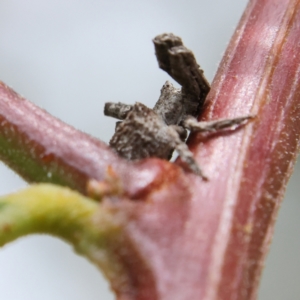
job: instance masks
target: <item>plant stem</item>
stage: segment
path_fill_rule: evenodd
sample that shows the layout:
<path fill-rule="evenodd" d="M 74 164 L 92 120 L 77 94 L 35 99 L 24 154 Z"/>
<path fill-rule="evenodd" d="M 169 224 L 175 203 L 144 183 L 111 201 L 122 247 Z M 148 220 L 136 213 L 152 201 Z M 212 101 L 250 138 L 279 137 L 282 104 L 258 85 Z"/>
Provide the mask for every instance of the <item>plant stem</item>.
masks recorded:
<path fill-rule="evenodd" d="M 70 187 L 85 194 L 86 183 L 89 178 L 101 179 L 104 178 L 107 164 L 112 161 L 119 162 L 118 158 L 109 149 L 105 144 L 94 138 L 75 129 L 50 115 L 42 109 L 37 107 L 16 93 L 0 81 L 0 157 L 6 164 L 20 175 L 28 182 L 48 182 Z"/>
<path fill-rule="evenodd" d="M 3 159 L 29 181 L 52 181 L 68 185 L 82 193 L 86 193 L 86 184 L 89 179 L 104 180 L 108 168 L 116 175 L 123 189 L 118 196 L 106 195 L 106 201 L 99 204 L 101 211 L 108 207 L 106 211 L 121 227 L 120 235 L 113 234 L 108 246 L 113 275 L 119 267 L 121 276 L 108 276 L 119 299 L 150 300 L 198 299 L 211 300 L 252 300 L 256 298 L 259 279 L 272 234 L 275 217 L 300 146 L 300 30 L 300 0 L 250 0 L 248 5 L 216 75 L 202 119 L 211 120 L 256 114 L 255 121 L 237 131 L 206 137 L 194 133 L 189 139 L 188 144 L 197 161 L 205 171 L 209 179 L 206 183 L 198 176 L 185 172 L 179 167 L 180 159 L 173 164 L 156 159 L 130 163 L 118 158 L 102 143 L 69 127 L 23 100 L 2 84 L 0 88 L 0 115 L 4 124 L 0 131 L 0 136 L 5 140 L 4 149 L 0 150 Z M 61 231 L 70 233 L 61 218 L 55 222 Z M 37 165 L 38 170 L 35 174 L 26 163 L 27 159 Z M 98 257 L 91 246 L 88 257 Z M 46 175 L 49 171 L 56 175 L 51 180 Z M 32 230 L 25 224 L 24 234 Z M 23 148 L 15 155 L 8 152 Z M 48 226 L 53 231 L 51 221 Z M 4 224 L 3 230 L 10 228 Z M 83 235 L 92 236 L 87 231 Z M 69 240 L 77 244 L 77 239 Z M 106 186 L 107 191 L 114 189 Z M 5 205 L 1 209 L 5 213 Z"/>
<path fill-rule="evenodd" d="M 95 263 L 101 269 L 111 282 L 116 284 L 122 276 L 122 265 L 118 264 L 118 259 L 113 253 L 115 247 L 119 238 L 122 234 L 121 220 L 120 216 L 116 215 L 113 210 L 104 205 L 100 205 L 90 199 L 85 197 L 78 193 L 68 189 L 49 184 L 38 184 L 29 187 L 16 193 L 0 197 L 0 247 L 20 237 L 30 234 L 48 234 L 56 236 L 63 239 L 73 245 L 74 249 L 80 254 L 86 257 Z"/>

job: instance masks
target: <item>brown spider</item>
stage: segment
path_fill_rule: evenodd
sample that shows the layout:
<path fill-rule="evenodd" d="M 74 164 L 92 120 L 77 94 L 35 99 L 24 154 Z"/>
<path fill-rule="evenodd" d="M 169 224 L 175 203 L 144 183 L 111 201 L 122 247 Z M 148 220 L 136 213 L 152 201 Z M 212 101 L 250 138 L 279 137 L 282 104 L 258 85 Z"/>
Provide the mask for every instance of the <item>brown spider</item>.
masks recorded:
<path fill-rule="evenodd" d="M 170 159 L 174 150 L 177 151 L 181 159 L 191 171 L 207 179 L 201 170 L 187 146 L 185 142 L 187 135 L 187 130 L 201 132 L 214 132 L 242 124 L 254 117 L 250 115 L 237 118 L 203 122 L 198 122 L 196 119 L 204 105 L 205 99 L 210 89 L 210 85 L 204 76 L 202 71 L 199 67 L 192 52 L 183 45 L 181 38 L 171 34 L 163 34 L 154 38 L 154 42 L 156 55 L 160 68 L 164 70 L 183 87 L 181 89 L 177 89 L 168 81 L 163 85 L 160 96 L 153 109 L 149 108 L 143 104 L 138 102 L 133 105 L 129 105 L 121 103 L 105 103 L 104 114 L 121 120 L 116 125 L 115 133 L 110 141 L 110 145 L 120 156 L 129 160 L 135 160 L 150 157 L 156 157 L 164 159 Z"/>

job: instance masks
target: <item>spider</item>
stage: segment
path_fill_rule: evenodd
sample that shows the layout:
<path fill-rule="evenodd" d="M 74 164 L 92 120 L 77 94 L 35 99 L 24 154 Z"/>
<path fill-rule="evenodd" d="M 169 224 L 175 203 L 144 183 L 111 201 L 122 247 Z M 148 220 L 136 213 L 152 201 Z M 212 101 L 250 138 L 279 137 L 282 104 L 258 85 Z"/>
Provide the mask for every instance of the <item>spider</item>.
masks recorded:
<path fill-rule="evenodd" d="M 181 38 L 167 33 L 156 36 L 153 40 L 155 48 L 155 52 L 160 68 L 167 72 L 171 77 L 181 85 L 181 89 L 175 88 L 168 80 L 162 87 L 160 96 L 153 109 L 149 108 L 143 104 L 138 102 L 132 105 L 120 103 L 105 103 L 104 114 L 121 120 L 116 123 L 115 133 L 111 139 L 109 144 L 120 156 L 129 160 L 136 160 L 151 157 L 157 157 L 163 159 L 170 159 L 174 150 L 176 151 L 187 168 L 194 173 L 200 175 L 203 179 L 207 179 L 203 172 L 185 143 L 187 136 L 187 130 L 194 132 L 216 132 L 228 128 L 237 127 L 245 123 L 254 116 L 249 115 L 237 118 L 203 122 L 198 122 L 196 118 L 204 107 L 204 103 L 207 95 L 210 90 L 210 86 L 203 73 L 196 61 L 192 52 L 184 46 Z"/>

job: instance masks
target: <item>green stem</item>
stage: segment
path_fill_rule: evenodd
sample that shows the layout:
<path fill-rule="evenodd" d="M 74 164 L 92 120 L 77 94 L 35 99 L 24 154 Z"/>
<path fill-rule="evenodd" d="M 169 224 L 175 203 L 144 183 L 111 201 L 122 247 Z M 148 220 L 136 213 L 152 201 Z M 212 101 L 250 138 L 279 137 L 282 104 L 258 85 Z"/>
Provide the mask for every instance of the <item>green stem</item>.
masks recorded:
<path fill-rule="evenodd" d="M 0 246 L 28 234 L 44 233 L 56 236 L 64 239 L 72 244 L 76 251 L 90 259 L 100 267 L 106 276 L 110 279 L 120 276 L 121 268 L 113 252 L 113 248 L 121 233 L 120 219 L 114 215 L 111 209 L 105 207 L 105 205 L 97 203 L 69 189 L 49 184 L 40 184 L 38 185 L 33 185 L 19 192 L 12 194 L 0 197 Z"/>

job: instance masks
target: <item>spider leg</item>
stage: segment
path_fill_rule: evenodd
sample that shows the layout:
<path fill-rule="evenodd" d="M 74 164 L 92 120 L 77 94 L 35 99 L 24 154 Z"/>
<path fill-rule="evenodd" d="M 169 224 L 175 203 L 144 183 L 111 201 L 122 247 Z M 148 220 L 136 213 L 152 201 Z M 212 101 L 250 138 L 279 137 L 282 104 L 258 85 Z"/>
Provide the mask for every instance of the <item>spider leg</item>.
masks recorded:
<path fill-rule="evenodd" d="M 133 105 L 128 105 L 120 102 L 116 103 L 110 102 L 106 102 L 108 103 L 105 103 L 104 111 L 104 115 L 112 117 L 118 119 L 123 120 L 127 117 L 128 113 L 132 110 Z"/>
<path fill-rule="evenodd" d="M 169 125 L 169 130 L 173 129 L 174 130 L 175 130 L 180 138 L 181 141 L 184 142 L 185 142 L 186 139 L 188 134 L 186 129 L 184 127 L 177 125 Z"/>
<path fill-rule="evenodd" d="M 205 77 L 196 60 L 192 51 L 186 48 L 180 38 L 170 33 L 156 36 L 153 40 L 155 48 L 155 52 L 157 59 L 160 68 L 167 72 L 170 76 L 182 86 L 182 90 L 184 109 L 186 114 L 189 115 L 197 116 L 203 107 L 205 99 L 210 89 L 210 85 Z"/>
<path fill-rule="evenodd" d="M 169 125 L 168 129 L 168 133 L 171 140 L 174 148 L 180 157 L 182 161 L 188 168 L 191 171 L 197 175 L 201 176 L 203 180 L 208 180 L 208 179 L 202 171 L 195 159 L 192 153 L 188 148 L 187 144 L 181 140 L 179 134 L 176 130 L 176 129 Z"/>
<path fill-rule="evenodd" d="M 256 116 L 251 115 L 240 117 L 228 119 L 223 119 L 211 121 L 198 122 L 195 118 L 191 116 L 187 116 L 183 121 L 182 123 L 183 127 L 191 131 L 204 132 L 216 132 L 225 129 L 234 129 L 239 126 L 246 124 L 249 120 L 253 119 Z"/>

